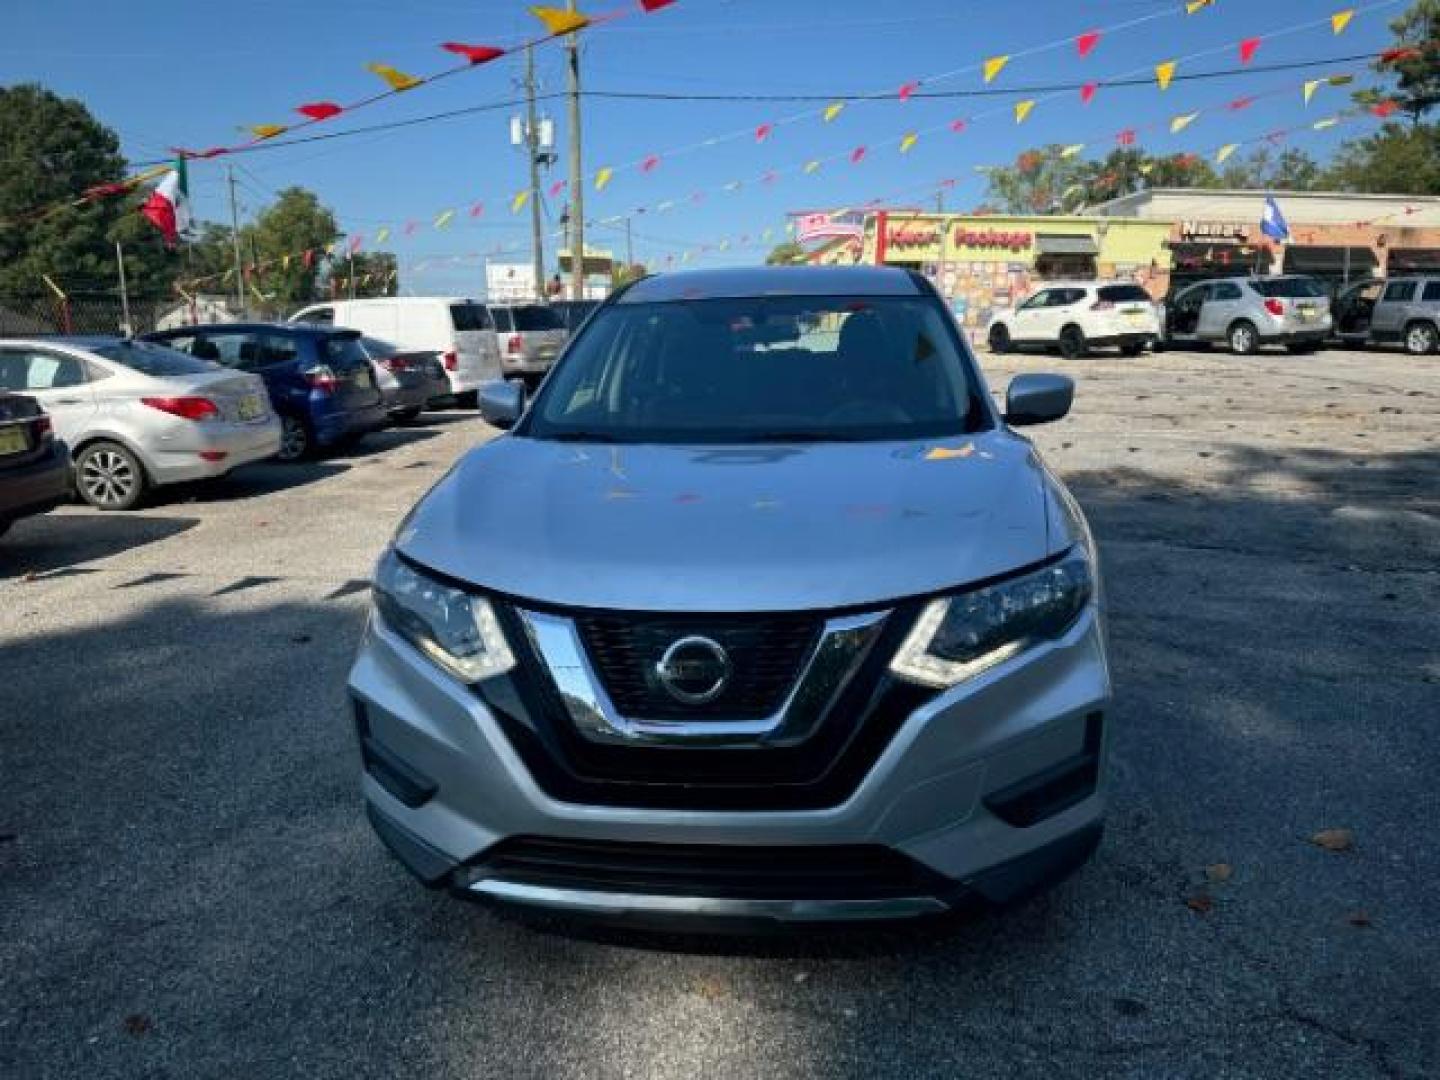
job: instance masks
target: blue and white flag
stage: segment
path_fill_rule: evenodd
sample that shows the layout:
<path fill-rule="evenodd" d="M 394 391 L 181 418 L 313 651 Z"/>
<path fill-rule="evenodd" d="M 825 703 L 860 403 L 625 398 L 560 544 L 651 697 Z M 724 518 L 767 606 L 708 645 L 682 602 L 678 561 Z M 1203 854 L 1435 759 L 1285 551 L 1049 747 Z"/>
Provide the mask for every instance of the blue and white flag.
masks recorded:
<path fill-rule="evenodd" d="M 1288 242 L 1291 234 L 1286 221 L 1274 197 L 1267 196 L 1264 208 L 1262 213 L 1261 230 L 1265 235 L 1278 242 L 1283 243 Z"/>

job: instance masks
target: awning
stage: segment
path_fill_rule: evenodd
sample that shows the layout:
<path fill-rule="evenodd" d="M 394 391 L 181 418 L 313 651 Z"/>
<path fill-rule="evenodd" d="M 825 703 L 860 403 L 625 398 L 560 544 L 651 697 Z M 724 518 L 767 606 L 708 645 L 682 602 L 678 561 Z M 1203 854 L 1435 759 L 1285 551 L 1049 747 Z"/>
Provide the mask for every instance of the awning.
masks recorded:
<path fill-rule="evenodd" d="M 1038 253 L 1042 255 L 1084 255 L 1095 256 L 1099 254 L 1099 249 L 1093 237 L 1086 235 L 1074 235 L 1038 234 L 1036 240 Z"/>

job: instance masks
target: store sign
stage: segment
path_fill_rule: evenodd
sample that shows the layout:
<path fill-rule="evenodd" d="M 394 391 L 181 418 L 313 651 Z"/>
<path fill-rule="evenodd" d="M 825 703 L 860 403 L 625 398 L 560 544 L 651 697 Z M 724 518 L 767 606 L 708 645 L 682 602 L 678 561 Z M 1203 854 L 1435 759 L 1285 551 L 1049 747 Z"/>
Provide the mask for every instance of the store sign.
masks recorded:
<path fill-rule="evenodd" d="M 931 225 L 925 226 L 899 225 L 890 227 L 887 231 L 887 241 L 889 245 L 896 247 L 930 246 L 938 243 L 941 235 L 939 226 Z"/>
<path fill-rule="evenodd" d="M 1196 221 L 1181 221 L 1179 228 L 1180 239 L 1186 241 L 1231 240 L 1245 241 L 1249 232 L 1245 225 L 1232 223 Z"/>
<path fill-rule="evenodd" d="M 954 244 L 959 247 L 1004 249 L 1016 252 L 1026 250 L 1032 245 L 1033 237 L 1031 233 L 1022 231 L 976 230 L 959 226 L 954 233 Z"/>
<path fill-rule="evenodd" d="M 817 213 L 798 215 L 794 218 L 795 226 L 795 235 L 797 242 L 806 243 L 815 240 L 842 238 L 858 238 L 862 235 L 864 215 L 860 212 L 844 211 L 836 213 Z"/>

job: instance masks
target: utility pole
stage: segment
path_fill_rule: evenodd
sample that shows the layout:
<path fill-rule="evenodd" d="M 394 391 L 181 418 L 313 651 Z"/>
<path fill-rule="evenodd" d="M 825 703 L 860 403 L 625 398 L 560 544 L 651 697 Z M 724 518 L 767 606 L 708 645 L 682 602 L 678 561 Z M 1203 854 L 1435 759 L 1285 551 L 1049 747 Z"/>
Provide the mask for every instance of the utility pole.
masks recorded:
<path fill-rule="evenodd" d="M 115 246 L 116 251 L 120 293 L 122 306 L 123 337 L 133 337 L 133 326 L 131 318 L 122 244 L 117 240 Z"/>
<path fill-rule="evenodd" d="M 525 143 L 529 167 L 530 207 L 534 285 L 536 297 L 542 301 L 545 297 L 544 260 L 541 216 L 539 159 L 540 137 L 536 108 L 536 90 L 534 70 L 533 46 L 526 46 L 525 90 L 527 105 Z"/>
<path fill-rule="evenodd" d="M 628 214 L 625 219 L 626 251 L 626 276 L 628 280 L 634 264 L 632 230 L 632 217 Z"/>
<path fill-rule="evenodd" d="M 569 165 L 570 211 L 571 220 L 570 241 L 572 268 L 572 298 L 584 299 L 584 224 L 581 115 L 580 96 L 579 35 L 573 31 L 567 36 L 568 70 Z M 568 11 L 576 11 L 576 0 L 567 0 Z"/>
<path fill-rule="evenodd" d="M 943 215 L 945 211 L 944 202 L 944 193 L 942 189 L 936 193 L 936 204 L 937 214 Z"/>
<path fill-rule="evenodd" d="M 232 237 L 236 279 L 237 314 L 242 318 L 248 318 L 243 262 L 239 230 L 238 213 L 235 186 L 234 166 L 227 166 L 230 208 L 232 223 Z"/>

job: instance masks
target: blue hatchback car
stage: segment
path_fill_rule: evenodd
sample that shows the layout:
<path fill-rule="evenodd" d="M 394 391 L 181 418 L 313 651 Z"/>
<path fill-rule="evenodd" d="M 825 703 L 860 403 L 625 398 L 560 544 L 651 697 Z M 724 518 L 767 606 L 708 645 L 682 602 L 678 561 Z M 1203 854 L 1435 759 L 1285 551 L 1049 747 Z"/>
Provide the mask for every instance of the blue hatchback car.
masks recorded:
<path fill-rule="evenodd" d="M 259 375 L 264 379 L 273 407 L 284 423 L 279 458 L 287 462 L 302 459 L 320 447 L 330 446 L 384 426 L 388 420 L 383 399 L 357 331 L 320 326 L 264 323 L 231 323 L 199 326 L 145 335 L 147 339 L 210 361 Z"/>

